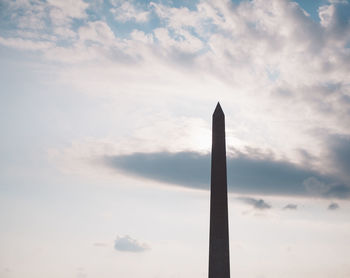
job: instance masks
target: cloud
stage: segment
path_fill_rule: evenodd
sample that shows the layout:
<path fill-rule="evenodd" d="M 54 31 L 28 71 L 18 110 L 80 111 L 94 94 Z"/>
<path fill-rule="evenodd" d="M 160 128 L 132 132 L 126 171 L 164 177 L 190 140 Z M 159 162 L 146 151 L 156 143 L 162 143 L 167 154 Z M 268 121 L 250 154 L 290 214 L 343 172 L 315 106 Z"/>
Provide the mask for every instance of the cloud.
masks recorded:
<path fill-rule="evenodd" d="M 141 243 L 127 235 L 123 236 L 117 236 L 117 239 L 115 240 L 114 247 L 117 251 L 126 252 L 143 252 L 149 249 L 150 249 L 148 245 L 144 243 Z"/>
<path fill-rule="evenodd" d="M 0 33 L 0 44 L 8 47 L 41 53 L 43 59 L 59 62 L 56 80 L 75 89 L 92 95 L 100 100 L 107 97 L 110 103 L 117 102 L 118 108 L 111 114 L 111 118 L 121 118 L 125 115 L 133 115 L 126 126 L 136 130 L 145 123 L 144 119 L 156 110 L 160 117 L 167 115 L 198 115 L 205 119 L 208 106 L 219 98 L 227 105 L 228 119 L 232 120 L 228 138 L 236 148 L 242 150 L 246 146 L 272 150 L 280 160 L 268 157 L 258 159 L 246 154 L 240 154 L 228 159 L 230 190 L 234 192 L 333 197 L 346 198 L 350 197 L 347 154 L 348 146 L 350 111 L 349 85 L 350 55 L 348 50 L 349 34 L 349 4 L 341 1 L 334 1 L 319 7 L 320 22 L 313 21 L 296 2 L 281 0 L 273 0 L 268 6 L 262 1 L 240 1 L 236 5 L 229 1 L 202 1 L 186 6 L 177 7 L 173 5 L 132 1 L 101 1 L 99 9 L 91 10 L 93 3 L 51 0 L 47 2 L 22 0 L 18 1 L 3 1 L 0 20 L 4 27 Z M 147 158 L 141 149 L 139 154 L 111 157 L 107 162 L 116 169 L 134 175 L 173 184 L 202 189 L 208 188 L 208 172 L 202 173 L 191 165 L 184 169 L 177 165 L 180 173 L 177 177 L 168 170 L 161 174 L 150 166 L 141 165 L 143 161 L 153 157 L 161 167 L 173 167 L 178 159 L 199 163 L 208 169 L 209 157 L 192 154 L 149 153 Z M 339 133 L 324 145 L 323 139 L 311 131 L 323 128 L 326 134 Z M 157 130 L 148 138 L 162 145 L 158 150 L 169 150 L 174 142 L 159 142 Z M 295 150 L 304 150 L 303 158 L 307 166 L 299 162 Z M 110 18 L 109 12 L 114 12 L 115 20 Z M 327 164 L 324 157 L 329 149 Z M 188 171 L 196 172 L 192 178 Z M 190 147 L 182 149 L 199 151 Z"/>
<path fill-rule="evenodd" d="M 139 27 L 130 31 L 130 37 L 118 37 L 118 27 L 109 22 L 104 22 L 106 27 L 115 31 L 115 39 L 121 44 L 109 43 L 102 48 L 95 43 L 88 47 L 68 46 L 63 49 L 57 47 L 47 58 L 81 62 L 95 57 L 108 60 L 107 64 L 92 67 L 86 65 L 72 69 L 65 69 L 64 79 L 86 92 L 94 91 L 97 96 L 105 94 L 125 101 L 120 94 L 128 95 L 139 94 L 143 100 L 165 92 L 167 96 L 182 97 L 185 91 L 198 100 L 218 98 L 214 88 L 220 86 L 220 98 L 226 99 L 238 122 L 245 123 L 245 128 L 253 130 L 257 125 L 260 133 L 268 132 L 268 137 L 262 140 L 252 134 L 249 140 L 258 145 L 263 141 L 288 155 L 294 150 L 303 146 L 313 155 L 319 150 L 320 144 L 317 139 L 309 135 L 308 130 L 317 127 L 328 129 L 345 127 L 342 132 L 349 132 L 347 125 L 349 117 L 347 112 L 350 104 L 345 101 L 348 89 L 349 54 L 345 47 L 346 41 L 341 37 L 334 39 L 329 36 L 329 28 L 311 20 L 296 3 L 285 1 L 272 1 L 271 7 L 264 6 L 261 1 L 243 1 L 238 5 L 232 5 L 225 1 L 201 1 L 195 9 L 170 7 L 166 5 L 156 4 L 149 5 L 146 9 L 154 9 L 156 19 L 161 19 L 161 23 L 150 29 Z M 85 22 L 81 28 L 90 28 L 91 22 Z M 289 144 L 282 143 L 288 133 Z M 251 117 L 250 111 L 254 111 L 255 117 Z M 198 80 L 197 76 L 203 76 L 202 80 Z M 229 100 L 235 97 L 235 103 Z M 336 13 L 330 17 L 338 17 Z M 125 68 L 125 61 L 129 62 Z M 305 64 L 305 60 L 311 61 Z"/>
<path fill-rule="evenodd" d="M 299 207 L 295 204 L 288 204 L 282 209 L 285 210 L 295 210 Z"/>
<path fill-rule="evenodd" d="M 165 50 L 171 52 L 171 56 L 178 56 L 182 54 L 187 52 L 195 52 L 201 50 L 204 46 L 201 40 L 195 36 L 192 35 L 189 31 L 185 30 L 178 30 L 175 34 L 171 35 L 171 31 L 166 28 L 158 28 L 154 30 L 154 35 L 159 45 Z M 184 53 L 178 53 L 177 51 L 180 51 Z"/>
<path fill-rule="evenodd" d="M 260 210 L 269 209 L 272 207 L 262 199 L 257 199 L 249 197 L 239 197 L 238 199 L 242 201 L 247 204 L 251 205 L 256 209 Z"/>
<path fill-rule="evenodd" d="M 328 210 L 336 210 L 340 208 L 340 205 L 339 207 L 338 203 L 333 202 L 328 206 Z"/>
<path fill-rule="evenodd" d="M 65 18 L 71 18 L 81 19 L 87 17 L 86 9 L 88 8 L 89 4 L 82 0 L 72 1 L 50 0 L 46 1 L 51 7 L 52 8 L 50 9 L 55 8 L 58 13 L 56 13 L 56 18 L 54 18 L 54 21 L 61 22 L 59 21 L 65 20 Z"/>
<path fill-rule="evenodd" d="M 81 40 L 86 41 L 92 41 L 96 43 L 103 44 L 107 46 L 108 45 L 115 39 L 115 37 L 112 31 L 109 26 L 105 23 L 107 22 L 100 21 L 96 21 L 94 22 L 90 22 L 86 25 L 79 28 L 79 36 Z"/>
<path fill-rule="evenodd" d="M 114 3 L 115 8 L 114 6 L 111 10 L 112 13 L 117 21 L 125 22 L 130 21 L 134 21 L 139 23 L 143 23 L 149 20 L 150 11 L 144 10 L 138 7 L 136 7 L 134 3 L 128 1 L 126 2 L 118 3 Z"/>
<path fill-rule="evenodd" d="M 123 40 L 126 47 L 116 49 L 111 45 L 100 52 L 101 57 L 110 57 L 114 52 L 125 56 L 131 50 L 139 61 L 147 61 L 151 66 L 154 62 L 155 56 L 161 56 L 170 66 L 174 63 L 180 64 L 193 59 L 197 71 L 204 71 L 223 79 L 235 87 L 239 85 L 244 87 L 256 85 L 265 88 L 269 82 L 286 87 L 285 90 L 299 92 L 300 85 L 312 85 L 329 79 L 334 82 L 346 80 L 346 71 L 341 71 L 340 63 L 346 67 L 349 56 L 340 41 L 346 42 L 345 38 L 337 36 L 337 44 L 328 44 L 329 34 L 340 28 L 346 31 L 347 13 L 342 11 L 350 5 L 342 3 L 334 3 L 324 6 L 320 11 L 331 9 L 335 11 L 324 14 L 324 24 L 313 22 L 295 2 L 275 0 L 268 7 L 260 1 L 243 1 L 236 6 L 229 1 L 199 1 L 193 10 L 183 6 L 179 8 L 153 2 L 142 4 L 131 1 L 112 1 L 112 9 L 117 19 L 124 22 L 129 21 L 144 22 L 150 18 L 161 23 L 150 26 L 131 29 Z M 89 16 L 87 12 L 89 5 L 83 1 L 74 1 L 74 4 L 64 1 L 51 0 L 47 3 L 24 1 L 26 6 L 12 4 L 8 14 L 14 14 L 22 20 L 26 10 L 38 13 L 31 16 L 32 19 L 40 18 L 40 25 L 48 32 L 52 32 L 47 22 L 59 22 L 55 26 L 66 26 L 65 21 L 75 19 L 87 19 L 76 25 L 80 27 L 95 21 L 105 21 L 105 16 L 97 13 Z M 152 43 L 152 52 L 140 53 L 141 44 L 135 49 L 131 49 L 136 40 L 127 36 L 136 31 L 143 31 L 148 35 L 156 38 Z M 108 21 L 108 27 L 118 33 L 119 25 Z M 77 40 L 64 41 L 65 48 L 72 48 Z M 76 32 L 77 27 L 71 26 L 69 32 Z M 183 55 L 183 52 L 196 53 L 192 56 Z M 57 46 L 61 46 L 63 42 L 56 39 Z M 328 63 L 327 72 L 322 65 Z M 275 73 L 271 81 L 271 73 Z M 310 63 L 305 64 L 306 58 Z M 89 49 L 80 49 L 81 52 Z M 53 58 L 57 55 L 47 56 Z M 58 55 L 63 60 L 68 60 Z M 83 55 L 88 59 L 89 55 Z"/>
<path fill-rule="evenodd" d="M 208 155 L 203 155 L 198 153 L 190 152 L 171 153 L 165 152 L 160 152 L 158 153 L 135 153 L 130 155 L 114 156 L 104 158 L 105 163 L 109 166 L 129 174 L 163 182 L 181 185 L 187 187 L 191 187 L 199 189 L 208 189 L 210 160 Z"/>
<path fill-rule="evenodd" d="M 322 26 L 323 26 L 329 30 L 329 34 L 337 37 L 342 36 L 349 37 L 350 33 L 349 29 L 350 23 L 349 18 L 350 20 L 350 5 L 348 1 L 333 1 L 328 5 L 321 6 L 319 9 L 319 14 L 321 21 Z"/>
<path fill-rule="evenodd" d="M 260 156 L 254 153 L 242 153 L 238 152 L 233 156 L 229 156 L 227 159 L 228 183 L 230 192 L 249 194 L 280 195 L 308 196 L 344 198 L 348 198 L 349 186 L 342 184 L 333 176 L 327 176 L 309 169 L 284 160 L 275 160 L 271 157 L 267 156 Z M 175 153 L 165 152 L 156 152 L 152 153 L 137 153 L 115 156 L 107 156 L 103 158 L 103 163 L 109 167 L 127 174 L 149 179 L 169 184 L 173 184 L 186 187 L 205 190 L 209 189 L 210 177 L 210 155 L 193 152 L 179 152 Z"/>
<path fill-rule="evenodd" d="M 198 11 L 190 10 L 189 8 L 185 7 L 176 8 L 167 6 L 162 4 L 151 2 L 151 6 L 154 10 L 154 11 L 167 28 L 174 31 L 174 30 L 178 31 L 185 30 L 194 29 L 199 37 L 205 37 L 208 30 L 204 27 L 209 24 L 208 20 L 210 20 L 202 6 L 206 4 L 199 3 L 198 7 Z"/>
<path fill-rule="evenodd" d="M 51 24 L 54 26 L 70 25 L 74 19 L 82 19 L 87 17 L 86 9 L 88 8 L 89 4 L 82 0 L 70 1 L 51 0 L 45 1 L 32 1 L 24 0 L 22 1 L 5 1 L 1 4 L 3 9 L 11 14 L 11 20 L 21 29 L 30 29 L 38 31 L 41 30 L 47 30 Z"/>
<path fill-rule="evenodd" d="M 51 42 L 45 41 L 35 41 L 26 39 L 18 38 L 4 38 L 0 36 L 0 45 L 8 46 L 19 49 L 24 50 L 33 50 L 31 51 L 43 50 L 48 49 L 54 46 Z"/>
<path fill-rule="evenodd" d="M 350 135 L 333 134 L 335 135 L 329 135 L 326 140 L 326 143 L 330 165 L 340 175 L 344 178 L 350 178 Z"/>

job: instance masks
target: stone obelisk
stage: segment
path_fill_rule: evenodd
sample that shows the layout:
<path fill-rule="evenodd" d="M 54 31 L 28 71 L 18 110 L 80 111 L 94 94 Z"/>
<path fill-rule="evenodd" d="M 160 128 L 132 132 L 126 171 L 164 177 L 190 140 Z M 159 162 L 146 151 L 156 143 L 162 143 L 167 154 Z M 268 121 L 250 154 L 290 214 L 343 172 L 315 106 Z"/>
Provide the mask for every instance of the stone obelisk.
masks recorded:
<path fill-rule="evenodd" d="M 228 206 L 227 201 L 227 180 L 226 157 L 225 132 L 225 117 L 223 112 L 219 103 L 218 103 L 213 114 L 212 131 L 212 145 L 211 168 L 211 186 L 210 209 L 210 232 L 209 255 L 209 278 L 230 278 L 229 244 Z"/>

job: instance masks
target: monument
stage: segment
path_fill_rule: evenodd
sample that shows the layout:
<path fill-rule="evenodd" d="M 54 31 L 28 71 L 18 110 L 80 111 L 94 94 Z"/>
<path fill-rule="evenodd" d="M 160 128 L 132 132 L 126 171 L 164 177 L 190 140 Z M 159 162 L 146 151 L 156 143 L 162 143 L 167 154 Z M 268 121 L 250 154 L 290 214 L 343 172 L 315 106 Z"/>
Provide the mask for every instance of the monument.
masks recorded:
<path fill-rule="evenodd" d="M 225 132 L 225 117 L 223 112 L 219 103 L 218 103 L 213 114 L 212 125 L 212 143 L 211 166 L 211 186 L 210 209 L 210 226 L 209 259 L 209 278 L 230 278 L 229 244 L 228 206 L 227 201 L 227 180 L 226 157 Z"/>

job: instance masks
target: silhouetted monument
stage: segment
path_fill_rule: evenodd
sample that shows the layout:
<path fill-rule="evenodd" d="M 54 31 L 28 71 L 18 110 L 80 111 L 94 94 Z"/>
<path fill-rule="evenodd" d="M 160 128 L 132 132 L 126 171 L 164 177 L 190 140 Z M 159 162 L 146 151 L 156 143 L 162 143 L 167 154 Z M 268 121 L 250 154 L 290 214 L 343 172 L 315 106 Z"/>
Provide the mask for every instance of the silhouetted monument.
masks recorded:
<path fill-rule="evenodd" d="M 225 117 L 223 112 L 219 103 L 218 103 L 213 114 L 212 129 L 212 145 L 211 168 L 211 186 L 210 209 L 210 231 L 209 254 L 209 278 L 230 278 L 229 244 L 228 206 L 227 201 L 227 180 L 226 157 L 225 134 Z"/>

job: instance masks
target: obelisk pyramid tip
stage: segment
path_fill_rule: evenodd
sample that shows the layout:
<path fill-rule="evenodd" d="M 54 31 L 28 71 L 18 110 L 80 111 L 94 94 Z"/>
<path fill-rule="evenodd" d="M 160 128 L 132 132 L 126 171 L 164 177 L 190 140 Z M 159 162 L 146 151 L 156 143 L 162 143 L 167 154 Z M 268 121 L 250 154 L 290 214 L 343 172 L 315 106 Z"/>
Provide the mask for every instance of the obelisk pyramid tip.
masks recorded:
<path fill-rule="evenodd" d="M 218 102 L 213 114 L 214 115 L 224 115 L 223 111 L 219 102 Z"/>

